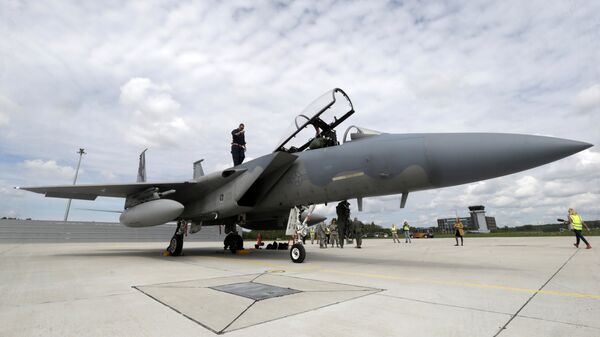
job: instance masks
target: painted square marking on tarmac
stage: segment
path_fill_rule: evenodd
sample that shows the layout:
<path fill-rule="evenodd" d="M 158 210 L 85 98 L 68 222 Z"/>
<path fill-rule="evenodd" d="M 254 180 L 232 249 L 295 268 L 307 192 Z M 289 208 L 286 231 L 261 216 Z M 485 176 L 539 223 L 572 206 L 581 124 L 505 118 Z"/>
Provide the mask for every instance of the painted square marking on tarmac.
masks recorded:
<path fill-rule="evenodd" d="M 242 283 L 230 284 L 212 287 L 209 288 L 228 293 L 244 297 L 257 301 L 288 295 L 300 292 L 299 290 L 274 286 L 253 282 L 244 282 Z"/>
<path fill-rule="evenodd" d="M 378 289 L 321 281 L 265 273 L 258 274 L 158 284 L 154 285 L 134 286 L 137 290 L 193 321 L 218 334 L 237 330 L 347 301 L 382 291 Z"/>

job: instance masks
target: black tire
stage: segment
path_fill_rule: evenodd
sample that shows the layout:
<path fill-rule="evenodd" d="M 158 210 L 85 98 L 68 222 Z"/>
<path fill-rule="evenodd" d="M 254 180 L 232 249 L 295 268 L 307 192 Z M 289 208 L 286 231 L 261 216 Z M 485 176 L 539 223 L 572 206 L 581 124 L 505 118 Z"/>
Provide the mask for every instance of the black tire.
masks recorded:
<path fill-rule="evenodd" d="M 226 236 L 223 242 L 224 246 L 225 251 L 226 250 L 230 248 L 231 246 L 231 235 L 226 235 Z"/>
<path fill-rule="evenodd" d="M 242 236 L 238 234 L 237 236 L 236 234 L 236 241 L 238 250 L 243 250 L 244 248 L 244 244 Z"/>
<path fill-rule="evenodd" d="M 304 260 L 306 256 L 305 247 L 301 244 L 297 243 L 293 245 L 290 251 L 290 257 L 293 263 L 302 263 Z"/>
<path fill-rule="evenodd" d="M 239 250 L 240 250 L 244 249 L 243 245 L 243 241 L 242 237 L 238 234 L 230 234 L 229 236 L 228 234 L 229 240 L 229 247 L 230 251 L 234 254 Z"/>

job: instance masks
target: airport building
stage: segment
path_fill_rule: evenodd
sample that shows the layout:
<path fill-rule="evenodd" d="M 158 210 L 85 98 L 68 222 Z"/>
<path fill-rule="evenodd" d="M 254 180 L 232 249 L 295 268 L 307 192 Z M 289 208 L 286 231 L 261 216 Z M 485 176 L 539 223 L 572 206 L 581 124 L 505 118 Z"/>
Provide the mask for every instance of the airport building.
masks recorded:
<path fill-rule="evenodd" d="M 455 217 L 451 218 L 449 218 L 437 219 L 438 227 L 438 231 L 439 231 L 443 233 L 447 233 L 454 232 L 454 228 L 453 228 L 455 221 Z M 465 229 L 469 229 L 472 227 L 471 222 L 471 218 L 469 217 L 461 217 L 460 219 L 463 224 L 465 227 Z"/>
<path fill-rule="evenodd" d="M 470 217 L 461 217 L 460 219 L 464 226 L 466 230 L 473 231 L 486 232 L 497 229 L 495 217 L 485 216 L 485 207 L 480 205 L 476 206 L 470 206 L 469 209 L 470 213 Z M 439 232 L 452 232 L 454 231 L 453 227 L 456 217 L 450 218 L 437 219 L 438 227 Z"/>

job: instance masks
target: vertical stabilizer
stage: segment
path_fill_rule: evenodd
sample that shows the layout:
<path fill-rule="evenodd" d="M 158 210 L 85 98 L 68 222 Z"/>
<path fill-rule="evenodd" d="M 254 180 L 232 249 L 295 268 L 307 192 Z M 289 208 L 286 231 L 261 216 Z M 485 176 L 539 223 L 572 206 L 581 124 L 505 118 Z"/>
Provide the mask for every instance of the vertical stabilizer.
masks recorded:
<path fill-rule="evenodd" d="M 145 156 L 145 152 L 148 150 L 146 149 L 140 153 L 139 160 L 138 174 L 137 178 L 137 182 L 146 182 L 146 173 Z"/>
<path fill-rule="evenodd" d="M 203 170 L 202 163 L 204 159 L 203 159 L 196 161 L 193 165 L 193 179 L 196 179 L 202 176 L 204 176 L 204 172 Z"/>

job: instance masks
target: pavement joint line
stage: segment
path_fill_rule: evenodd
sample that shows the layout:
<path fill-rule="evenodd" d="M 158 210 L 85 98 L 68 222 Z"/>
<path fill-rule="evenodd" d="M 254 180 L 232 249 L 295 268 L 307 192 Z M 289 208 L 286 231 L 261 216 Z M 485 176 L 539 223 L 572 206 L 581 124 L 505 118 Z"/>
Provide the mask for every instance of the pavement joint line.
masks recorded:
<path fill-rule="evenodd" d="M 537 320 L 545 322 L 549 322 L 563 324 L 568 325 L 593 329 L 600 330 L 600 327 L 596 327 L 582 324 L 568 322 L 553 320 L 544 319 L 539 317 L 527 316 L 522 315 L 518 317 L 528 319 Z"/>
<path fill-rule="evenodd" d="M 155 297 L 147 293 L 135 286 L 131 286 L 133 288 L 157 302 L 186 318 L 195 323 L 203 327 L 216 334 L 220 334 L 220 333 L 198 321 L 186 314 L 182 312 L 174 307 L 167 304 L 161 301 Z"/>
<path fill-rule="evenodd" d="M 226 272 L 232 272 L 231 270 L 223 268 L 219 268 L 210 266 L 210 267 L 208 266 L 196 263 L 194 263 L 186 261 L 168 261 L 170 262 L 174 262 L 181 263 L 194 266 L 195 267 L 200 267 L 204 268 L 209 269 Z"/>
<path fill-rule="evenodd" d="M 266 274 L 266 272 L 264 272 L 259 274 L 251 280 L 248 282 L 254 283 L 257 279 Z"/>
<path fill-rule="evenodd" d="M 151 285 L 137 286 L 130 286 L 134 289 L 149 297 L 157 302 L 178 313 L 186 318 L 218 335 L 220 335 L 231 332 L 270 322 L 305 313 L 314 311 L 342 303 L 350 301 L 371 295 L 376 295 L 385 289 L 381 289 L 368 287 L 362 287 L 363 289 L 328 291 L 300 291 L 305 293 L 328 292 L 348 292 L 365 293 L 358 296 L 348 299 L 336 302 L 323 306 L 299 312 L 257 323 L 244 327 L 228 331 L 225 330 L 230 326 L 252 307 L 257 301 L 255 300 L 224 328 L 219 331 L 217 331 L 207 326 L 177 309 L 176 308 L 161 301 L 155 297 L 143 291 L 141 288 L 171 283 L 178 283 L 176 282 L 169 282 Z M 361 287 L 337 282 L 325 281 L 285 275 L 280 277 L 299 279 L 303 280 L 320 282 L 357 287 Z M 268 274 L 268 272 L 259 273 L 251 282 L 253 282 L 260 277 Z M 201 287 L 165 287 L 168 288 L 179 288 L 183 289 L 192 288 L 208 288 L 205 286 Z M 199 281 L 213 279 L 228 278 L 228 276 L 223 277 L 219 277 L 206 279 L 198 279 Z M 250 276 L 256 274 L 246 274 L 241 276 Z M 193 279 L 188 281 L 180 281 L 183 282 L 195 281 Z M 237 277 L 235 276 L 229 276 L 230 277 Z"/>
<path fill-rule="evenodd" d="M 21 245 L 15 244 L 14 246 L 7 248 L 9 249 L 3 250 L 4 251 L 0 252 L 0 255 L 4 255 L 4 254 L 9 252 L 15 249 Z"/>
<path fill-rule="evenodd" d="M 539 292 L 534 292 L 527 300 L 511 317 L 500 329 L 493 337 L 499 336 L 507 327 L 519 314 L 530 302 Z M 580 250 L 576 250 L 548 279 L 538 290 L 541 290 L 560 272 L 570 261 L 577 253 Z"/>
<path fill-rule="evenodd" d="M 301 277 L 289 275 L 285 275 L 285 277 L 308 281 L 313 281 L 329 283 L 346 286 L 350 286 L 362 288 L 372 290 L 384 291 L 385 289 L 371 287 L 361 286 L 350 284 L 332 281 L 315 279 L 312 279 Z"/>
<path fill-rule="evenodd" d="M 426 279 L 402 277 L 391 276 L 383 274 L 362 273 L 342 271 L 330 269 L 323 269 L 321 272 L 346 275 L 388 280 L 424 283 L 459 286 L 486 289 L 493 289 L 517 292 L 524 292 L 536 294 L 538 293 L 548 295 L 566 297 L 571 297 L 593 299 L 600 299 L 600 295 L 585 294 L 579 293 L 548 290 L 514 287 L 499 285 L 452 281 L 430 280 Z"/>
<path fill-rule="evenodd" d="M 388 298 L 399 299 L 414 302 L 443 306 L 462 309 L 475 311 L 489 313 L 505 315 L 510 316 L 511 314 L 509 313 L 483 309 L 472 307 L 463 306 L 443 303 L 422 300 L 404 297 L 386 294 L 380 293 L 374 295 Z"/>
<path fill-rule="evenodd" d="M 225 333 L 225 330 L 230 326 L 244 314 L 256 303 L 259 302 L 255 300 L 245 309 L 228 324 L 220 331 L 216 334 L 221 334 Z"/>
<path fill-rule="evenodd" d="M 317 266 L 306 268 L 290 267 L 293 268 L 291 271 L 289 266 L 260 263 L 260 261 L 251 261 L 233 260 L 246 265 L 247 262 L 269 268 L 283 268 L 288 272 L 297 272 L 316 271 L 335 274 L 390 280 L 414 282 L 457 286 L 486 289 L 493 289 L 514 292 L 522 292 L 535 294 L 540 293 L 546 295 L 565 297 L 570 297 L 590 299 L 600 300 L 600 295 L 586 294 L 572 292 L 568 292 L 548 290 L 514 287 L 501 285 L 473 283 L 467 282 L 431 280 L 417 278 L 399 277 L 382 274 L 363 273 L 355 272 L 350 272 L 332 269 L 324 269 Z M 219 257 L 208 257 L 215 259 L 223 259 Z"/>
<path fill-rule="evenodd" d="M 18 308 L 26 307 L 34 305 L 34 306 L 51 304 L 66 303 L 77 302 L 81 301 L 99 299 L 104 298 L 130 295 L 135 294 L 130 292 L 117 293 L 95 296 L 85 297 L 81 297 L 69 299 L 58 300 L 33 303 L 22 304 L 12 305 L 6 305 L 7 307 Z"/>
<path fill-rule="evenodd" d="M 138 285 L 134 285 L 130 287 L 140 290 L 136 288 L 138 287 L 146 287 L 159 286 L 171 284 L 176 283 L 180 283 L 196 281 L 217 280 L 217 279 L 232 278 L 236 277 L 253 276 L 257 274 L 258 273 L 253 273 L 243 274 L 241 273 L 237 275 L 223 276 L 204 278 L 186 279 L 188 280 L 174 281 L 164 282 L 152 284 Z"/>
<path fill-rule="evenodd" d="M 263 324 L 269 323 L 278 320 L 294 316 L 316 311 L 325 308 L 329 307 L 346 302 L 355 300 L 371 295 L 376 294 L 383 290 L 378 289 L 374 289 L 369 292 L 365 294 L 348 299 L 339 301 L 315 308 L 302 311 L 294 313 L 280 317 L 257 323 L 236 329 L 230 330 L 223 333 L 227 333 L 244 329 Z M 322 281 L 325 282 L 327 281 Z"/>

